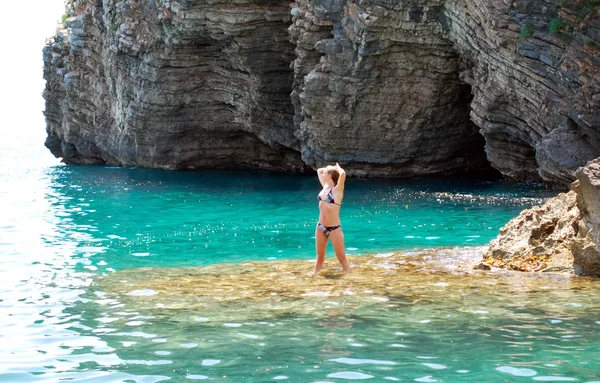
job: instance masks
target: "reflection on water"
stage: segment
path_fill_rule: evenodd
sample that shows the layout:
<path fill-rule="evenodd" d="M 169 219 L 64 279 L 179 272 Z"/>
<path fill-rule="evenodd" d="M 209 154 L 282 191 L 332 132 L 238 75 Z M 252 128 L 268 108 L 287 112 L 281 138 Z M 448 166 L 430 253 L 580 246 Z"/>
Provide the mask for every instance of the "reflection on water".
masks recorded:
<path fill-rule="evenodd" d="M 202 380 L 263 382 L 272 380 L 338 382 L 360 379 L 375 381 L 544 381 L 572 379 L 591 382 L 597 362 L 599 311 L 593 282 L 563 276 L 470 272 L 467 267 L 483 249 L 453 247 L 486 244 L 501 226 L 524 207 L 541 203 L 548 194 L 538 187 L 503 183 L 418 180 L 406 181 L 350 180 L 342 214 L 350 254 L 375 255 L 351 258 L 356 267 L 351 276 L 338 273 L 335 259 L 328 259 L 323 276 L 310 276 L 316 208 L 314 178 L 256 173 L 180 173 L 132 169 L 44 166 L 21 159 L 0 170 L 0 204 L 2 215 L 0 235 L 0 333 L 6 346 L 0 349 L 0 380 L 14 382 L 71 380 L 97 382 L 141 382 Z M 442 246 L 444 250 L 423 250 Z"/>
<path fill-rule="evenodd" d="M 4 161 L 0 171 L 0 334 L 3 345 L 0 349 L 0 382 L 57 381 L 41 375 L 49 371 L 74 371 L 61 376 L 76 378 L 79 373 L 75 371 L 80 365 L 73 353 L 83 344 L 102 347 L 105 342 L 93 335 L 83 335 L 75 328 L 81 317 L 81 313 L 69 313 L 68 309 L 80 302 L 91 281 L 90 275 L 74 270 L 79 257 L 78 243 L 68 238 L 68 231 L 63 232 L 60 226 L 65 215 L 63 205 L 53 205 L 53 179 L 55 172 L 62 170 L 63 166 L 52 166 L 57 160 L 32 155 L 39 142 L 32 143 L 18 136 L 18 143 L 3 139 L 0 146 Z M 94 353 L 90 357 L 98 358 Z"/>
<path fill-rule="evenodd" d="M 149 268 L 96 276 L 93 289 L 101 298 L 85 333 L 93 332 L 110 345 L 122 361 L 122 368 L 131 373 L 166 375 L 174 379 L 206 377 L 218 381 L 268 381 L 272 380 L 339 381 L 358 379 L 417 381 L 481 381 L 510 382 L 526 378 L 530 381 L 592 381 L 597 375 L 600 320 L 599 286 L 589 279 L 566 276 L 474 271 L 468 266 L 480 257 L 483 248 L 386 254 L 352 258 L 353 273 L 344 276 L 331 259 L 324 273 L 316 277 L 310 274 L 311 266 L 307 261 L 258 262 L 191 268 Z"/>

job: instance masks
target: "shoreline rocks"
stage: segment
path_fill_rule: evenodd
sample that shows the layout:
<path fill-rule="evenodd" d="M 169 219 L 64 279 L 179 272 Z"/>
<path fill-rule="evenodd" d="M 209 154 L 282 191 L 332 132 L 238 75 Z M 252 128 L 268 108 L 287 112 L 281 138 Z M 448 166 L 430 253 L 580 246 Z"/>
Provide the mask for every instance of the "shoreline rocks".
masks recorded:
<path fill-rule="evenodd" d="M 550 199 L 542 206 L 538 206 L 525 210 L 501 229 L 498 237 L 492 241 L 482 260 L 476 267 L 481 268 L 490 268 L 494 267 L 525 271 L 568 272 L 578 275 L 587 275 L 600 276 L 600 157 L 577 171 L 577 179 L 572 186 L 572 190 Z"/>
<path fill-rule="evenodd" d="M 578 223 L 578 234 L 573 243 L 572 248 L 574 259 L 573 266 L 575 274 L 582 275 L 593 275 L 600 276 L 600 158 L 589 163 L 583 168 L 579 169 L 577 173 L 577 180 L 573 187 L 577 194 L 577 205 L 582 217 Z"/>

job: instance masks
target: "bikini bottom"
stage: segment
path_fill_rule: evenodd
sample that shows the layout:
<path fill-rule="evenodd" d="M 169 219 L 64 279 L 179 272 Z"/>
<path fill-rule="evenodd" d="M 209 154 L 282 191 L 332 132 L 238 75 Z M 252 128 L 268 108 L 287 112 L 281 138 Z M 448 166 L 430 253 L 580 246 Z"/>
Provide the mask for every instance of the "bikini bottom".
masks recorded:
<path fill-rule="evenodd" d="M 341 225 L 331 226 L 325 226 L 320 223 L 318 223 L 317 227 L 323 231 L 326 236 L 329 236 L 330 232 L 339 228 L 341 228 Z"/>

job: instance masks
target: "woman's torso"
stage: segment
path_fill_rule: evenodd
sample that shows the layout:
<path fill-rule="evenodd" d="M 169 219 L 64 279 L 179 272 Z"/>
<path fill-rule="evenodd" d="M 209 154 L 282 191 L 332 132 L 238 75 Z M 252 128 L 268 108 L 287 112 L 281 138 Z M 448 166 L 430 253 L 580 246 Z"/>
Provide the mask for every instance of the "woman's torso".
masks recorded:
<path fill-rule="evenodd" d="M 319 203 L 319 222 L 325 226 L 331 226 L 340 225 L 341 223 L 339 214 L 340 210 L 341 201 L 343 197 L 343 193 L 325 186 L 318 195 Z"/>

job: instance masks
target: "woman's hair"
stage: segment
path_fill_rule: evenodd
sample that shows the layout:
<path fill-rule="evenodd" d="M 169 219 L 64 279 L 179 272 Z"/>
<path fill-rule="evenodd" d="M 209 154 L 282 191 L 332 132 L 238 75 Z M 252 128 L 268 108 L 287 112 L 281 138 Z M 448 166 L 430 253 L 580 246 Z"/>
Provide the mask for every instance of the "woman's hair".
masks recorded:
<path fill-rule="evenodd" d="M 332 178 L 335 184 L 336 185 L 337 185 L 339 177 L 339 172 L 335 169 L 332 169 L 328 170 L 328 173 Z"/>

